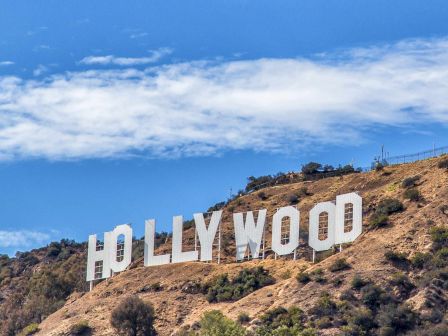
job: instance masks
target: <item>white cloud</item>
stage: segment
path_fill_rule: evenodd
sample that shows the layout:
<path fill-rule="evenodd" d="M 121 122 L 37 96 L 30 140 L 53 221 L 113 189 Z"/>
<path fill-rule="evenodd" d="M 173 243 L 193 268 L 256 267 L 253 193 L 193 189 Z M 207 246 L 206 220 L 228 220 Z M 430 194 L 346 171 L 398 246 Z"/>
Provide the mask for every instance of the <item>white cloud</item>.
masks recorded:
<path fill-rule="evenodd" d="M 11 61 L 1 61 L 0 64 L 0 66 L 7 66 L 14 65 L 15 63 Z"/>
<path fill-rule="evenodd" d="M 112 55 L 102 56 L 90 56 L 83 58 L 80 62 L 81 64 L 92 65 L 98 64 L 101 65 L 108 65 L 131 66 L 148 64 L 153 63 L 159 61 L 163 57 L 173 52 L 168 48 L 161 48 L 150 52 L 152 53 L 149 56 L 145 57 L 131 58 L 133 57 L 117 57 Z"/>
<path fill-rule="evenodd" d="M 16 247 L 20 248 L 24 248 L 32 246 L 36 244 L 42 244 L 48 242 L 50 238 L 49 234 L 33 231 L 28 231 L 24 230 L 20 231 L 6 231 L 0 230 L 0 248 L 12 248 Z"/>
<path fill-rule="evenodd" d="M 144 32 L 135 32 L 137 33 L 132 33 L 129 37 L 132 39 L 136 39 L 145 37 L 149 35 L 148 33 Z"/>
<path fill-rule="evenodd" d="M 0 158 L 7 159 L 37 157 L 52 159 L 98 158 L 137 155 L 160 157 L 211 155 L 227 150 L 286 151 L 310 145 L 334 144 L 351 145 L 364 140 L 370 131 L 382 126 L 418 126 L 424 123 L 448 124 L 448 43 L 448 39 L 405 41 L 392 45 L 350 50 L 341 54 L 320 56 L 317 60 L 301 59 L 264 59 L 215 63 L 197 62 L 174 64 L 140 70 L 134 69 L 81 71 L 52 76 L 41 80 L 25 80 L 14 77 L 0 77 Z"/>
<path fill-rule="evenodd" d="M 38 65 L 38 66 L 33 72 L 33 76 L 40 76 L 49 70 L 48 69 L 46 66 L 42 65 Z"/>

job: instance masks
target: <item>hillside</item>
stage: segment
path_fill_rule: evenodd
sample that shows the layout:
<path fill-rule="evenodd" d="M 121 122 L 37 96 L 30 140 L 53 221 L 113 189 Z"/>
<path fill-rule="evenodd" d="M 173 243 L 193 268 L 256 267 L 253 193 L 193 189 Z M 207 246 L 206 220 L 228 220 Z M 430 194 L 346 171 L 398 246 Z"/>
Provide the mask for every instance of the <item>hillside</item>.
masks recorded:
<path fill-rule="evenodd" d="M 170 335 L 183 329 L 197 328 L 197 323 L 204 312 L 217 309 L 235 321 L 242 312 L 249 314 L 251 321 L 245 326 L 251 330 L 256 329 L 263 314 L 275 308 L 296 306 L 304 311 L 304 322 L 323 335 L 357 334 L 352 325 L 362 325 L 358 312 L 369 312 L 377 325 L 369 329 L 371 334 L 393 335 L 395 331 L 387 329 L 387 306 L 396 311 L 405 304 L 412 310 L 415 322 L 410 331 L 416 335 L 435 334 L 432 328 L 447 321 L 448 253 L 444 254 L 443 246 L 436 247 L 434 227 L 448 227 L 448 169 L 439 166 L 446 157 L 387 167 L 382 170 L 327 178 L 311 182 L 298 182 L 269 187 L 234 199 L 223 207 L 223 239 L 222 264 L 197 262 L 143 268 L 142 258 L 137 258 L 128 270 L 96 285 L 93 291 L 84 293 L 78 285 L 63 306 L 40 323 L 38 335 L 67 335 L 72 326 L 86 319 L 94 335 L 115 335 L 110 323 L 111 311 L 127 296 L 135 294 L 154 305 L 156 313 L 156 329 L 160 335 Z M 282 258 L 275 260 L 273 254 L 268 252 L 266 260 L 256 260 L 234 263 L 234 258 L 232 213 L 266 208 L 270 217 L 278 207 L 296 203 L 301 211 L 302 238 L 306 236 L 309 209 L 317 202 L 334 200 L 337 194 L 358 191 L 364 201 L 364 233 L 353 244 L 345 246 L 341 252 L 336 250 L 318 254 L 318 262 L 312 264 L 310 250 L 303 241 L 298 252 L 298 259 Z M 275 283 L 264 287 L 234 302 L 209 303 L 205 294 L 195 289 L 225 273 L 232 279 L 241 270 L 262 265 L 275 279 Z M 10 277 L 9 283 L 2 282 L 0 304 L 3 313 L 0 317 L 3 322 L 9 319 L 15 308 L 11 306 L 16 285 L 25 282 L 43 267 L 63 267 L 68 273 L 72 264 L 68 260 L 84 262 L 84 247 L 77 246 L 64 261 L 52 264 L 47 251 L 17 277 Z M 384 199 L 399 200 L 404 208 L 392 210 L 389 216 L 378 216 L 379 208 L 384 207 Z M 191 228 L 185 231 L 185 241 L 194 241 L 194 232 Z M 170 251 L 170 239 L 159 247 L 158 252 Z M 356 276 L 364 282 L 357 288 L 352 279 Z M 339 259 L 345 259 L 347 266 L 336 268 Z M 305 276 L 300 282 L 295 277 L 300 273 Z M 329 312 L 322 308 L 323 302 L 331 308 Z M 2 332 L 7 335 L 5 325 L 2 321 Z M 375 302 L 367 300 L 372 295 Z M 378 220 L 372 225 L 374 216 Z M 267 232 L 267 243 L 271 239 Z M 8 301 L 9 310 L 4 307 Z"/>

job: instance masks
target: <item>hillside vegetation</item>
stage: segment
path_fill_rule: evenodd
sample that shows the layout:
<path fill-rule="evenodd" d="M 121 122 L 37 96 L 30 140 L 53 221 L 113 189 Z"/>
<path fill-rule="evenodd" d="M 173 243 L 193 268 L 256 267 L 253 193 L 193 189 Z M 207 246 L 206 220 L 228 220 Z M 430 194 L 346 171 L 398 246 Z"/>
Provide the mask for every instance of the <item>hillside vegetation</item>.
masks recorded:
<path fill-rule="evenodd" d="M 57 254 L 49 247 L 12 259 L 3 258 L 0 262 L 1 295 L 0 300 L 0 318 L 3 335 L 12 335 L 27 327 L 23 334 L 52 335 L 117 335 L 110 319 L 115 309 L 131 296 L 138 305 L 146 304 L 154 319 L 154 330 L 160 335 L 352 335 L 447 335 L 448 246 L 448 161 L 446 156 L 408 164 L 386 167 L 365 174 L 348 170 L 338 176 L 321 178 L 314 181 L 291 174 L 289 182 L 276 183 L 267 177 L 268 187 L 255 187 L 256 179 L 251 180 L 251 191 L 217 206 L 223 210 L 222 247 L 221 264 L 195 262 L 143 268 L 141 240 L 135 242 L 134 261 L 128 270 L 96 285 L 92 292 L 85 292 L 84 274 L 85 246 L 68 242 Z M 232 213 L 267 208 L 269 218 L 279 206 L 297 205 L 301 211 L 301 244 L 295 261 L 292 256 L 275 259 L 267 244 L 266 260 L 253 260 L 235 263 Z M 317 202 L 334 200 L 337 194 L 358 191 L 364 201 L 364 232 L 354 243 L 318 254 L 316 263 L 311 263 L 311 252 L 306 243 L 309 210 Z M 159 241 L 158 253 L 170 252 L 170 234 Z M 193 246 L 194 230 L 189 224 L 183 241 Z M 266 242 L 270 243 L 270 233 L 268 229 Z M 25 262 L 26 257 L 34 260 Z"/>

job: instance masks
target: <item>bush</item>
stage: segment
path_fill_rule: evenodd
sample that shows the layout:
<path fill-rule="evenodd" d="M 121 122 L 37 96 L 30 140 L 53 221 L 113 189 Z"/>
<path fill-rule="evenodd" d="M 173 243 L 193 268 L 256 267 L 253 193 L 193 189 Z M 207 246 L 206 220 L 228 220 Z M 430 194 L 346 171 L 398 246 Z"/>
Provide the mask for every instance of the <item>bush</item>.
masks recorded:
<path fill-rule="evenodd" d="M 351 330 L 360 330 L 359 336 L 360 335 L 368 334 L 370 330 L 376 327 L 376 325 L 372 311 L 369 309 L 363 307 L 355 310 L 351 312 L 351 316 L 349 318 L 349 325 Z"/>
<path fill-rule="evenodd" d="M 431 238 L 433 242 L 433 250 L 437 250 L 444 247 L 448 247 L 448 227 L 444 227 L 438 226 L 439 227 L 435 227 L 431 228 L 430 232 Z"/>
<path fill-rule="evenodd" d="M 330 328 L 332 325 L 331 319 L 327 316 L 321 318 L 316 320 L 315 323 L 316 327 L 320 330 Z"/>
<path fill-rule="evenodd" d="M 344 278 L 341 276 L 337 277 L 336 277 L 332 280 L 332 284 L 336 287 L 337 287 L 341 286 L 344 282 Z"/>
<path fill-rule="evenodd" d="M 384 292 L 381 288 L 376 285 L 372 284 L 367 284 L 369 285 L 364 286 L 361 291 L 361 299 L 364 304 L 371 309 L 374 309 L 378 307 L 389 300 L 389 298 Z"/>
<path fill-rule="evenodd" d="M 330 264 L 329 270 L 332 272 L 336 272 L 349 269 L 351 268 L 349 264 L 346 260 L 345 258 L 340 258 L 336 260 L 335 261 L 331 266 Z"/>
<path fill-rule="evenodd" d="M 407 264 L 408 262 L 407 255 L 404 253 L 403 253 L 392 251 L 390 251 L 390 250 L 384 253 L 386 260 L 397 266 L 403 266 Z"/>
<path fill-rule="evenodd" d="M 421 200 L 422 198 L 422 197 L 418 189 L 414 188 L 413 188 L 406 190 L 404 193 L 404 198 L 411 200 L 409 201 L 417 202 Z"/>
<path fill-rule="evenodd" d="M 310 273 L 310 275 L 313 281 L 320 283 L 322 283 L 326 282 L 326 279 L 324 275 L 324 271 L 322 268 L 318 268 L 316 269 Z"/>
<path fill-rule="evenodd" d="M 237 319 L 240 324 L 245 324 L 249 322 L 250 322 L 250 317 L 247 313 L 243 312 L 238 315 L 238 319 Z"/>
<path fill-rule="evenodd" d="M 262 191 L 257 194 L 258 198 L 259 198 L 264 201 L 265 200 L 269 199 L 268 198 L 268 194 L 267 196 L 266 193 Z"/>
<path fill-rule="evenodd" d="M 200 325 L 201 329 L 200 331 L 200 335 L 207 336 L 242 336 L 246 335 L 245 329 L 233 321 L 226 317 L 219 310 L 214 310 L 204 313 L 200 321 Z"/>
<path fill-rule="evenodd" d="M 334 315 L 337 311 L 337 306 L 335 302 L 331 300 L 331 298 L 329 294 L 325 292 L 323 293 L 322 293 L 316 304 L 310 309 L 310 313 L 318 317 L 330 316 Z"/>
<path fill-rule="evenodd" d="M 399 200 L 391 198 L 386 198 L 379 202 L 377 208 L 373 214 L 370 219 L 370 227 L 374 229 L 380 228 L 385 226 L 389 224 L 389 215 L 403 210 L 403 204 Z"/>
<path fill-rule="evenodd" d="M 111 319 L 111 324 L 118 334 L 132 336 L 136 335 L 147 336 L 155 336 L 156 332 L 153 325 L 155 317 L 154 316 L 154 310 L 151 304 L 148 304 L 136 296 L 130 296 L 122 301 L 112 312 Z"/>
<path fill-rule="evenodd" d="M 420 269 L 424 267 L 427 262 L 431 259 L 431 256 L 429 254 L 425 253 L 418 252 L 414 254 L 414 255 L 411 259 L 411 263 L 413 267 L 418 268 Z"/>
<path fill-rule="evenodd" d="M 389 223 L 389 218 L 387 215 L 379 213 L 374 213 L 370 219 L 370 223 L 369 224 L 371 228 L 376 229 L 384 227 L 388 225 Z"/>
<path fill-rule="evenodd" d="M 394 286 L 397 286 L 400 290 L 400 291 L 403 296 L 407 296 L 410 292 L 412 290 L 416 287 L 415 286 L 411 281 L 408 276 L 400 272 L 393 274 L 389 280 L 389 283 Z"/>
<path fill-rule="evenodd" d="M 290 205 L 294 205 L 298 203 L 299 202 L 299 198 L 296 194 L 292 194 L 288 196 L 288 201 Z"/>
<path fill-rule="evenodd" d="M 412 311 L 408 306 L 404 305 L 397 306 L 393 304 L 388 304 L 380 309 L 377 318 L 379 326 L 379 335 L 390 336 L 399 334 L 413 329 L 417 322 L 417 314 Z"/>
<path fill-rule="evenodd" d="M 246 269 L 241 270 L 237 276 L 231 281 L 228 279 L 228 275 L 226 274 L 220 276 L 211 283 L 206 285 L 207 291 L 207 299 L 209 302 L 213 302 L 236 301 L 262 287 L 273 284 L 275 280 L 269 274 L 269 272 L 262 267 L 256 267 L 258 268 Z"/>
<path fill-rule="evenodd" d="M 281 335 L 316 335 L 314 331 L 310 329 L 306 330 L 303 325 L 305 318 L 303 312 L 299 307 L 291 306 L 288 310 L 282 307 L 278 307 L 268 311 L 260 317 L 261 325 L 256 331 L 256 335 L 262 336 Z"/>
<path fill-rule="evenodd" d="M 380 214 L 389 215 L 398 212 L 402 211 L 404 209 L 403 205 L 399 200 L 392 198 L 384 198 L 378 205 L 376 211 L 376 213 Z"/>
<path fill-rule="evenodd" d="M 296 277 L 296 278 L 299 283 L 305 284 L 311 281 L 311 279 L 310 275 L 306 272 L 300 272 Z"/>
<path fill-rule="evenodd" d="M 354 289 L 358 290 L 360 289 L 369 283 L 369 281 L 364 280 L 360 275 L 356 274 L 355 275 L 352 279 L 351 284 L 351 288 Z"/>
<path fill-rule="evenodd" d="M 448 158 L 442 160 L 438 163 L 438 167 L 444 169 L 448 169 Z"/>
<path fill-rule="evenodd" d="M 71 336 L 75 336 L 84 335 L 91 331 L 88 321 L 84 320 L 81 321 L 75 324 L 70 328 L 70 332 L 69 332 Z"/>
<path fill-rule="evenodd" d="M 417 182 L 420 180 L 420 176 L 419 175 L 415 176 L 406 178 L 402 181 L 402 187 L 405 188 L 410 188 L 415 187 Z"/>
<path fill-rule="evenodd" d="M 38 332 L 39 330 L 39 324 L 37 323 L 32 323 L 23 329 L 18 335 L 19 336 L 29 336 L 34 334 Z"/>
<path fill-rule="evenodd" d="M 433 259 L 433 264 L 437 267 L 441 268 L 447 266 L 448 266 L 448 247 L 443 247 L 445 248 L 442 248 L 435 253 Z"/>

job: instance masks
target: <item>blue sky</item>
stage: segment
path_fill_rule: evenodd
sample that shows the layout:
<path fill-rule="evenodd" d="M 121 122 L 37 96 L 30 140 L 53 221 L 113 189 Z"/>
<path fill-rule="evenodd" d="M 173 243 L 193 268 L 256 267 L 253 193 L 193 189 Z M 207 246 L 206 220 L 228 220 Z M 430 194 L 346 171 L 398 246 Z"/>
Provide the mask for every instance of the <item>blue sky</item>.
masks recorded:
<path fill-rule="evenodd" d="M 334 165 L 354 162 L 355 166 L 368 166 L 383 144 L 392 155 L 448 145 L 448 5 L 446 1 L 347 1 L 241 1 L 0 1 L 0 253 L 11 254 L 66 237 L 82 241 L 90 234 L 104 232 L 121 223 L 132 222 L 138 235 L 142 235 L 144 219 L 156 218 L 159 230 L 170 230 L 171 216 L 181 214 L 188 218 L 193 212 L 202 211 L 245 185 L 246 177 L 300 169 L 300 164 L 313 160 Z"/>

